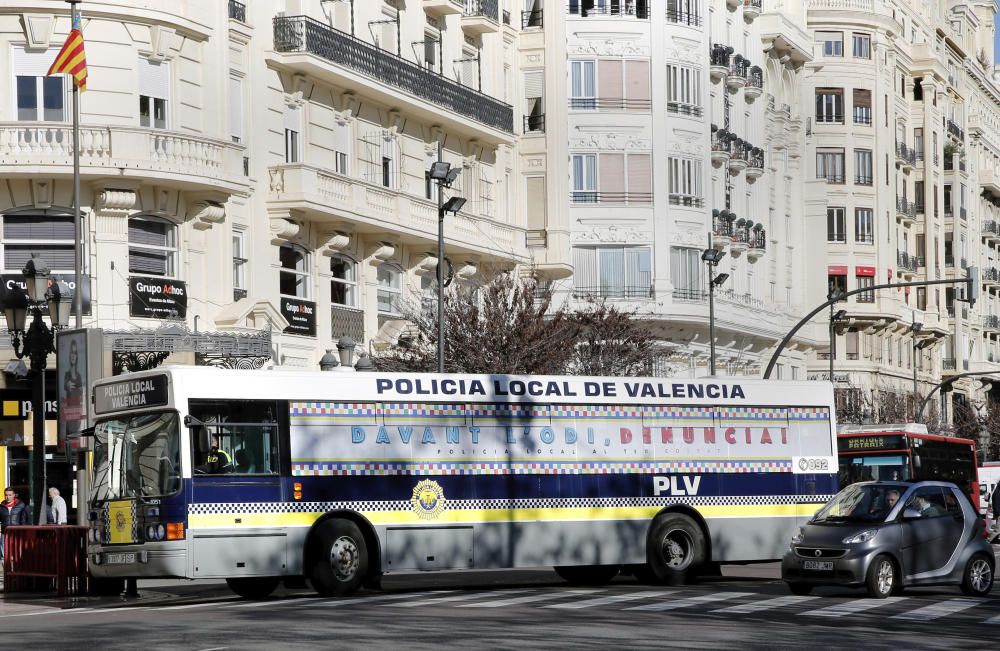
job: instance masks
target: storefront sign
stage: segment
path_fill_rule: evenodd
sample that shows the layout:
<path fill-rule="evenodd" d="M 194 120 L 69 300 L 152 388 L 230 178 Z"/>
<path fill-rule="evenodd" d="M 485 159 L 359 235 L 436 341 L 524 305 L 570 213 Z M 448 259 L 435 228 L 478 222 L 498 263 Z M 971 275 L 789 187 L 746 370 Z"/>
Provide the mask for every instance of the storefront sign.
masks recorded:
<path fill-rule="evenodd" d="M 3 286 L 8 292 L 18 288 L 27 296 L 27 284 L 22 274 L 1 274 L 0 280 L 2 280 Z M 90 277 L 85 275 L 81 277 L 82 288 L 82 306 L 84 315 L 91 315 L 91 286 Z M 65 283 L 74 291 L 76 290 L 75 274 L 52 274 L 51 281 L 61 281 Z M 43 315 L 48 315 L 48 309 L 47 304 L 42 304 L 41 309 Z M 75 316 L 75 310 L 71 313 Z"/>
<path fill-rule="evenodd" d="M 95 387 L 94 410 L 96 414 L 101 414 L 119 410 L 136 409 L 166 405 L 168 401 L 168 383 L 166 375 L 155 375 L 142 378 L 110 383 Z"/>
<path fill-rule="evenodd" d="M 284 333 L 308 336 L 316 336 L 316 302 L 285 298 L 281 298 L 281 312 L 290 324 L 284 329 Z"/>
<path fill-rule="evenodd" d="M 186 318 L 187 302 L 187 291 L 185 282 L 160 278 L 140 277 L 129 277 L 130 301 L 130 315 L 136 317 L 159 318 Z"/>

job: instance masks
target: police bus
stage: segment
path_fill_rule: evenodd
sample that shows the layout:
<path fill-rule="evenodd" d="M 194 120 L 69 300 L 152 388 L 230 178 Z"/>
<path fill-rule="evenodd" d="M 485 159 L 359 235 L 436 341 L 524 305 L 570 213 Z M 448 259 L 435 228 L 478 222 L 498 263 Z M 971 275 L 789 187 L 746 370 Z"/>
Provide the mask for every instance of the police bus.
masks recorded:
<path fill-rule="evenodd" d="M 779 559 L 795 531 L 837 491 L 833 394 L 829 383 L 718 379 L 682 380 L 643 378 L 541 377 L 224 370 L 205 367 L 168 367 L 98 381 L 91 392 L 96 422 L 90 503 L 90 571 L 97 579 L 158 577 L 225 578 L 236 593 L 248 597 L 265 597 L 284 579 L 306 578 L 321 595 L 346 595 L 393 572 L 553 566 L 570 582 L 602 583 L 626 570 L 648 581 L 678 583 L 719 563 Z"/>

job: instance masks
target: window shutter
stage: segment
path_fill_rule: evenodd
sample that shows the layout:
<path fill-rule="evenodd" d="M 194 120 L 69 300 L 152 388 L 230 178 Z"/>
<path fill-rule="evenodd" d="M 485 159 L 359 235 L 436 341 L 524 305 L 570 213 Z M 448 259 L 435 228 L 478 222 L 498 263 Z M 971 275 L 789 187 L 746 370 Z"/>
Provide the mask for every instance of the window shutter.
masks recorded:
<path fill-rule="evenodd" d="M 43 51 L 33 51 L 29 52 L 22 48 L 16 47 L 11 50 L 13 69 L 14 76 L 31 76 L 36 77 L 45 76 L 55 59 L 59 51 L 59 48 L 53 48 Z"/>
<path fill-rule="evenodd" d="M 138 82 L 139 94 L 162 99 L 169 99 L 170 78 L 168 62 L 154 63 L 145 58 L 138 58 Z"/>
<path fill-rule="evenodd" d="M 334 147 L 335 151 L 350 155 L 350 147 L 351 131 L 349 122 L 340 123 L 335 121 L 334 134 Z"/>
<path fill-rule="evenodd" d="M 128 235 L 129 243 L 133 244 L 149 246 L 169 246 L 168 232 L 171 227 L 165 223 L 136 219 L 130 219 L 128 227 Z"/>
<path fill-rule="evenodd" d="M 25 245 L 9 244 L 4 245 L 4 268 L 10 272 L 19 274 L 34 252 L 43 258 L 53 272 L 70 271 L 75 268 L 75 253 L 72 245 L 40 244 L 34 243 Z"/>
<path fill-rule="evenodd" d="M 643 203 L 648 203 L 652 202 L 651 179 L 651 158 L 649 154 L 629 154 L 628 159 L 628 181 L 627 186 L 630 202 Z"/>
<path fill-rule="evenodd" d="M 592 248 L 573 248 L 574 278 L 574 287 L 578 289 L 591 290 L 597 286 L 596 273 L 596 249 Z"/>
<path fill-rule="evenodd" d="M 284 112 L 284 128 L 299 133 L 301 132 L 301 108 L 286 106 Z"/>
<path fill-rule="evenodd" d="M 129 273 L 141 273 L 161 276 L 166 275 L 167 269 L 167 259 L 171 254 L 168 252 L 164 252 L 141 249 L 129 248 Z"/>
<path fill-rule="evenodd" d="M 623 97 L 622 80 L 622 60 L 600 60 L 598 64 L 598 98 L 606 100 L 619 100 Z"/>
<path fill-rule="evenodd" d="M 627 60 L 625 63 L 625 95 L 626 99 L 638 103 L 648 103 L 650 99 L 650 84 L 649 61 L 637 60 Z"/>
<path fill-rule="evenodd" d="M 647 296 L 651 283 L 650 251 L 647 247 L 633 247 L 625 250 L 625 283 L 630 296 Z"/>
<path fill-rule="evenodd" d="M 600 284 L 601 293 L 606 296 L 616 296 L 620 297 L 624 295 L 625 274 L 624 249 L 620 248 L 600 249 L 598 252 L 600 268 Z"/>
<path fill-rule="evenodd" d="M 72 216 L 36 215 L 8 215 L 3 218 L 3 234 L 5 240 L 68 240 L 73 241 L 75 234 Z"/>
<path fill-rule="evenodd" d="M 541 176 L 529 177 L 525 180 L 526 186 L 526 198 L 527 228 L 533 230 L 545 229 L 546 225 L 545 184 L 545 178 Z"/>
<path fill-rule="evenodd" d="M 531 70 L 524 72 L 524 94 L 525 98 L 532 99 L 544 97 L 544 72 L 541 70 Z"/>
<path fill-rule="evenodd" d="M 601 195 L 601 200 L 605 202 L 622 202 L 625 198 L 624 165 L 624 154 L 610 153 L 601 153 L 599 171 L 600 176 L 597 188 Z"/>
<path fill-rule="evenodd" d="M 230 77 L 229 82 L 229 114 L 230 134 L 234 139 L 241 140 L 243 135 L 242 130 L 242 103 L 243 99 L 242 88 L 242 80 Z"/>

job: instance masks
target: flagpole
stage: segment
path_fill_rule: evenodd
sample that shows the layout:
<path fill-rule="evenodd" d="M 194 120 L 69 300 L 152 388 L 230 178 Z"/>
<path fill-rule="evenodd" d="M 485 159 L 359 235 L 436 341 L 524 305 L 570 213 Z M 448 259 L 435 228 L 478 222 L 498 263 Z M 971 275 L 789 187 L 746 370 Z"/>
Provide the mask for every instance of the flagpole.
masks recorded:
<path fill-rule="evenodd" d="M 82 231 L 80 197 L 80 165 L 79 142 L 79 88 L 75 79 L 71 74 L 73 121 L 72 125 L 73 147 L 73 181 L 74 187 L 73 194 L 74 216 L 74 279 L 75 283 L 73 308 L 75 312 L 75 328 L 82 328 L 82 265 L 83 261 L 82 242 Z M 71 27 L 76 24 L 78 18 L 77 9 L 78 0 L 67 0 L 71 6 Z"/>

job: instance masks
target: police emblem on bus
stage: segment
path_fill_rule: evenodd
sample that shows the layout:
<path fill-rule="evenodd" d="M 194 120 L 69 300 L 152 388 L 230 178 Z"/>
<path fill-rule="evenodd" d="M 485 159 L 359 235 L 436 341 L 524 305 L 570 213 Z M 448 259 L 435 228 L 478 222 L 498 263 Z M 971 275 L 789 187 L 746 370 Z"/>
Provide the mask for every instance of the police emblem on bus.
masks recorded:
<path fill-rule="evenodd" d="M 417 484 L 413 490 L 411 498 L 411 505 L 417 516 L 423 519 L 434 519 L 444 510 L 445 500 L 442 488 L 438 483 L 432 480 L 422 480 Z"/>

